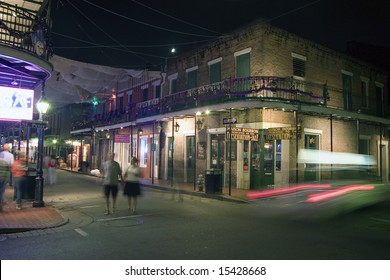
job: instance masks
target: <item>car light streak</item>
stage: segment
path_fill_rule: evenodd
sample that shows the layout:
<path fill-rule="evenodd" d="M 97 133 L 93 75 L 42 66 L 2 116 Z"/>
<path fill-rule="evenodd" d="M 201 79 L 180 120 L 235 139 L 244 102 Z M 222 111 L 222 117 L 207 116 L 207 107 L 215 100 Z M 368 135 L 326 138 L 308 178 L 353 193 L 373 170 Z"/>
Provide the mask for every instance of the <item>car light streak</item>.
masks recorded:
<path fill-rule="evenodd" d="M 302 184 L 304 185 L 300 185 L 292 187 L 284 188 L 273 190 L 259 191 L 249 192 L 247 195 L 248 198 L 251 199 L 263 198 L 275 196 L 292 193 L 298 191 L 302 190 L 315 189 L 322 189 L 331 188 L 331 184 Z"/>
<path fill-rule="evenodd" d="M 309 196 L 308 197 L 306 201 L 309 202 L 318 202 L 330 199 L 331 198 L 343 195 L 349 193 L 353 191 L 364 190 L 373 190 L 375 187 L 371 185 L 349 185 L 337 189 L 335 190 L 328 191 L 318 194 L 313 194 Z"/>

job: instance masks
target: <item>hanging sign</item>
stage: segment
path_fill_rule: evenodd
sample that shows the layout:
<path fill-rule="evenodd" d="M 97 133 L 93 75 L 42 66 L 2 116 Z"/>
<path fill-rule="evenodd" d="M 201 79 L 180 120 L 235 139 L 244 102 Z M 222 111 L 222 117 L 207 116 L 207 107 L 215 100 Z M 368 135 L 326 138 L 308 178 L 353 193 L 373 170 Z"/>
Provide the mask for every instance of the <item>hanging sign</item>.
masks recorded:
<path fill-rule="evenodd" d="M 115 134 L 115 142 L 118 143 L 130 143 L 130 135 L 128 134 Z"/>
<path fill-rule="evenodd" d="M 297 131 L 296 127 L 280 127 L 276 128 L 268 128 L 266 138 L 268 140 L 295 140 L 296 138 Z M 298 134 L 300 137 L 301 133 L 301 126 L 298 126 Z"/>
<path fill-rule="evenodd" d="M 257 129 L 245 128 L 237 127 L 233 127 L 229 128 L 229 126 L 226 130 L 225 141 L 230 140 L 230 136 L 231 136 L 231 140 L 242 140 L 255 141 L 257 142 L 259 138 L 259 134 Z"/>
<path fill-rule="evenodd" d="M 230 118 L 223 118 L 223 125 L 231 124 L 235 124 L 237 123 L 237 119 L 234 117 Z"/>
<path fill-rule="evenodd" d="M 22 127 L 39 128 L 39 129 L 46 128 L 48 124 L 48 122 L 46 121 L 33 120 L 29 121 L 22 121 L 21 124 Z"/>

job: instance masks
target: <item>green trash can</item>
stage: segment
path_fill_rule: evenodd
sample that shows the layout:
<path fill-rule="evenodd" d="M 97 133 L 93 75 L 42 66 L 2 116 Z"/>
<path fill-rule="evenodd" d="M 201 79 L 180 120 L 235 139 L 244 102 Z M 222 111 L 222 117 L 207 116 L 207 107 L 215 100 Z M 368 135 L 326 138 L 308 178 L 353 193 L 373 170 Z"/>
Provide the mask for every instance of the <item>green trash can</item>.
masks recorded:
<path fill-rule="evenodd" d="M 24 176 L 22 181 L 21 186 L 22 199 L 25 199 L 30 200 L 35 198 L 36 180 L 36 169 L 34 168 L 29 167 L 29 168 L 26 175 Z"/>
<path fill-rule="evenodd" d="M 222 193 L 222 171 L 219 169 L 209 169 L 211 170 L 206 170 L 205 179 L 205 192 L 209 194 L 218 193 Z"/>

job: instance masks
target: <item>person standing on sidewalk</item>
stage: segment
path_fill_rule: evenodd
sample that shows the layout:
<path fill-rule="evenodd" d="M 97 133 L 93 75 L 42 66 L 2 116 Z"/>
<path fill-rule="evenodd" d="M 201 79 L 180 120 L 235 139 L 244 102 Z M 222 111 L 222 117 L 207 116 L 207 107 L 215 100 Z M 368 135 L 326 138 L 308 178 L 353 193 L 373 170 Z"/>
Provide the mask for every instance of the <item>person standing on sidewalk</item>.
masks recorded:
<path fill-rule="evenodd" d="M 4 144 L 4 145 L 0 153 L 0 159 L 1 159 L 6 162 L 7 165 L 9 170 L 14 161 L 14 155 L 9 151 L 10 149 L 9 144 Z M 4 202 L 5 197 L 4 196 L 5 191 L 7 184 L 12 185 L 12 174 L 11 172 L 7 173 L 9 174 L 7 178 L 5 178 L 4 186 L 1 191 L 3 192 L 0 195 L 2 197 L 2 201 L 1 199 L 0 202 Z"/>
<path fill-rule="evenodd" d="M 135 213 L 137 206 L 137 197 L 141 194 L 140 187 L 139 179 L 141 174 L 140 169 L 138 165 L 138 159 L 134 157 L 131 160 L 131 164 L 128 168 L 125 173 L 125 178 L 124 195 L 126 195 L 128 199 L 128 210 L 132 212 L 133 213 Z"/>
<path fill-rule="evenodd" d="M 7 182 L 7 178 L 8 179 L 10 175 L 9 174 L 10 167 L 6 161 L 1 158 L 0 159 L 0 213 L 3 209 L 3 197 L 5 190 Z"/>
<path fill-rule="evenodd" d="M 21 209 L 22 191 L 22 185 L 28 170 L 26 162 L 25 155 L 23 154 L 19 154 L 19 158 L 12 163 L 11 167 L 11 171 L 13 176 L 14 196 L 14 197 L 16 201 L 16 209 L 19 210 Z"/>
<path fill-rule="evenodd" d="M 54 155 L 52 155 L 48 162 L 48 172 L 49 184 L 51 185 L 56 183 L 56 160 Z"/>
<path fill-rule="evenodd" d="M 109 160 L 105 161 L 102 168 L 103 178 L 104 193 L 106 200 L 106 209 L 105 214 L 108 215 L 110 214 L 110 193 L 112 198 L 112 213 L 114 213 L 116 209 L 116 200 L 118 192 L 119 178 L 124 182 L 121 168 L 118 162 L 114 160 L 115 155 L 116 154 L 112 153 Z"/>

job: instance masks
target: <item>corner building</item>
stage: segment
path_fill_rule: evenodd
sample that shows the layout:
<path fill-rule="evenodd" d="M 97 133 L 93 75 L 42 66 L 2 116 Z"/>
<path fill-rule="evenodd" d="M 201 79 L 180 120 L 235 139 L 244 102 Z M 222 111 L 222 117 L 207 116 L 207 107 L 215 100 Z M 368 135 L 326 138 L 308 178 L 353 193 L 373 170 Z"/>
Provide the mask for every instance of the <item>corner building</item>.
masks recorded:
<path fill-rule="evenodd" d="M 144 89 L 140 92 L 145 98 L 134 98 L 138 104 L 127 104 L 129 111 L 127 132 L 131 131 L 131 154 L 139 156 L 144 178 L 169 180 L 172 184 L 183 183 L 195 184 L 199 175 L 219 173 L 224 189 L 233 188 L 251 190 L 281 187 L 307 181 L 318 181 L 329 178 L 329 172 L 314 164 L 298 164 L 297 157 L 300 149 L 367 154 L 373 156 L 377 162 L 373 174 L 387 183 L 389 177 L 388 158 L 388 128 L 390 124 L 388 105 L 388 76 L 374 66 L 267 24 L 256 22 L 249 26 L 238 30 L 211 43 L 192 50 L 176 58 L 167 59 L 166 71 L 155 80 L 161 93 L 155 94 L 156 87 L 151 87 L 149 94 Z M 128 154 L 122 156 L 128 163 Z"/>
<path fill-rule="evenodd" d="M 168 143 L 174 137 L 173 178 L 189 182 L 193 180 L 191 166 L 196 162 L 196 175 L 204 173 L 211 169 L 221 169 L 223 185 L 241 189 L 260 189 L 272 186 L 279 187 L 303 181 L 318 181 L 327 175 L 321 173 L 321 169 L 314 169 L 297 163 L 297 150 L 302 149 L 315 149 L 327 151 L 370 154 L 378 160 L 376 175 L 388 180 L 388 117 L 387 76 L 372 66 L 299 37 L 280 29 L 261 23 L 255 23 L 250 26 L 186 54 L 175 60 L 168 60 L 167 80 L 163 89 L 163 99 L 169 99 L 167 111 L 177 111 L 173 120 L 181 126 L 177 133 L 168 133 Z M 236 140 L 231 141 L 227 133 L 231 127 L 250 128 L 258 131 L 258 138 L 248 140 L 248 135 L 232 134 Z M 169 173 L 169 149 L 165 163 Z"/>

